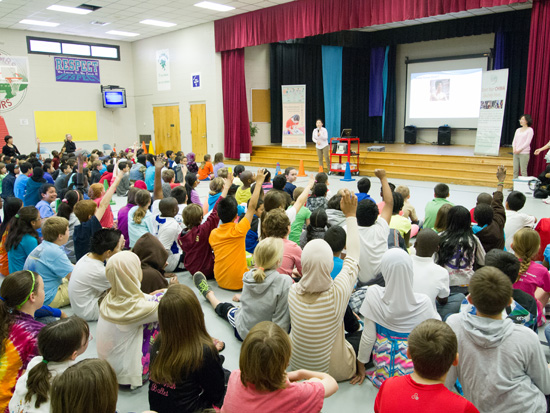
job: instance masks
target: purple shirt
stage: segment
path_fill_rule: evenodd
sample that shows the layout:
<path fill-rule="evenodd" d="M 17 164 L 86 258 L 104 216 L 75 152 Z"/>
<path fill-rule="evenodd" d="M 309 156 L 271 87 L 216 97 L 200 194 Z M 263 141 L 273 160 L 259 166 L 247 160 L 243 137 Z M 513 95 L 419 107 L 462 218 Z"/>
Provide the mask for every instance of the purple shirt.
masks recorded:
<path fill-rule="evenodd" d="M 137 205 L 128 203 L 118 211 L 118 229 L 121 231 L 125 238 L 125 249 L 129 249 L 129 244 L 128 221 L 128 214 L 131 208 Z"/>
<path fill-rule="evenodd" d="M 218 177 L 218 170 L 226 166 L 224 164 L 223 162 L 219 162 L 213 166 L 213 172 L 215 177 Z"/>

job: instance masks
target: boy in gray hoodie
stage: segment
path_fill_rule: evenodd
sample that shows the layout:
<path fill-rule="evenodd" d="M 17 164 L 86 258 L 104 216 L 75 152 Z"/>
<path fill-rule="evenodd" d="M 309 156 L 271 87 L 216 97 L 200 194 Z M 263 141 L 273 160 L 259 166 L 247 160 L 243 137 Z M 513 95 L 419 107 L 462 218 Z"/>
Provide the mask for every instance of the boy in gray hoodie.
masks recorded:
<path fill-rule="evenodd" d="M 475 272 L 470 283 L 468 301 L 477 308 L 477 316 L 464 312 L 449 316 L 447 322 L 456 334 L 458 342 L 459 364 L 450 368 L 445 385 L 452 390 L 457 378 L 462 385 L 465 397 L 469 400 L 482 412 L 516 413 L 547 412 L 547 405 L 545 395 L 550 395 L 550 371 L 537 335 L 531 330 L 521 325 L 515 324 L 509 319 L 502 319 L 502 311 L 512 303 L 512 285 L 507 276 L 494 267 L 486 266 Z"/>

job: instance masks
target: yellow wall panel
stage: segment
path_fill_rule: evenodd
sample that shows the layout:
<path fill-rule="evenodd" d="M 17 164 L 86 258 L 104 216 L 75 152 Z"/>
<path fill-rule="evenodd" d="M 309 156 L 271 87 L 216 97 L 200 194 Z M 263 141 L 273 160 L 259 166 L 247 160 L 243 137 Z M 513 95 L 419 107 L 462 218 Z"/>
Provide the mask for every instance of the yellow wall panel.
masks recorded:
<path fill-rule="evenodd" d="M 73 137 L 73 141 L 93 141 L 98 140 L 96 111 L 34 111 L 36 137 L 40 138 L 42 142 L 64 142 L 66 134 L 70 133 Z"/>

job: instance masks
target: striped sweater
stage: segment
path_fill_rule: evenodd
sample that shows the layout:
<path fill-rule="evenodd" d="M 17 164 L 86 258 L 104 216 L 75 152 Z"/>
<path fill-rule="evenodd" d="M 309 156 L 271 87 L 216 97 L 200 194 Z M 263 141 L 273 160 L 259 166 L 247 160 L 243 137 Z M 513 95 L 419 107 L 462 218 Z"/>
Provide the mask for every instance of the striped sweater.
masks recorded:
<path fill-rule="evenodd" d="M 348 380 L 355 374 L 356 362 L 356 355 L 351 345 L 345 339 L 343 320 L 350 296 L 357 279 L 359 255 L 359 239 L 357 221 L 354 217 L 346 219 L 347 231 L 347 253 L 342 270 L 335 279 L 330 289 L 319 294 L 309 294 L 301 295 L 296 293 L 295 285 L 292 286 L 288 297 L 291 319 L 291 332 L 292 352 L 290 364 L 291 369 L 306 369 L 328 373 L 338 381 Z"/>

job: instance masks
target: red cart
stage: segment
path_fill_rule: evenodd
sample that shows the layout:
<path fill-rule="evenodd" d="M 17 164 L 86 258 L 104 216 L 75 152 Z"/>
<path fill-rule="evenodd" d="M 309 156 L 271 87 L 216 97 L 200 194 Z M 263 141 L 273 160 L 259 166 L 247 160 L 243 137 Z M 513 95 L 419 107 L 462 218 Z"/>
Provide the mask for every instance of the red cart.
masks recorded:
<path fill-rule="evenodd" d="M 331 138 L 329 147 L 330 153 L 330 172 L 345 173 L 346 167 L 346 162 L 350 162 L 350 170 L 352 174 L 359 175 L 360 140 L 356 137 L 337 137 Z M 338 162 L 333 162 L 333 157 L 338 157 Z"/>

